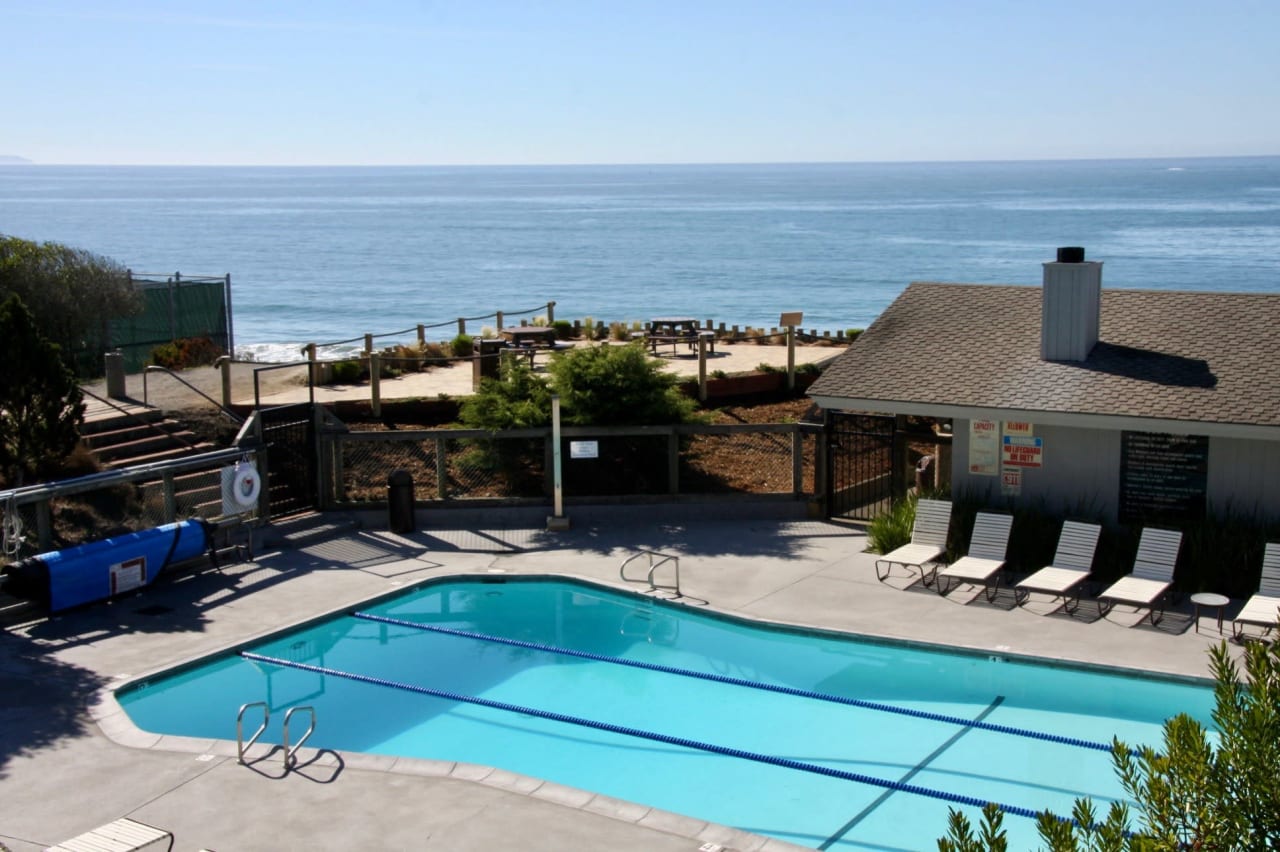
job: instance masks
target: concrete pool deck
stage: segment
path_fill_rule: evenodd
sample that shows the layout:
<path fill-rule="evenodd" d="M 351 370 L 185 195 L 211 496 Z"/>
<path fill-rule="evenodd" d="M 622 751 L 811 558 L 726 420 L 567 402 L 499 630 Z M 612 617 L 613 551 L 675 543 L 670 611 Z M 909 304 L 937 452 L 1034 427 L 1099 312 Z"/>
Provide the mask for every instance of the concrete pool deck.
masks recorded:
<path fill-rule="evenodd" d="M 1186 600 L 1154 628 L 1134 609 L 1120 605 L 1102 620 L 1089 598 L 1071 618 L 1040 595 L 1018 608 L 1006 586 L 992 605 L 977 590 L 961 589 L 944 599 L 898 572 L 880 583 L 860 528 L 825 521 L 701 518 L 689 507 L 569 507 L 570 531 L 549 533 L 529 512 L 441 513 L 445 526 L 392 535 L 370 517 L 366 529 L 264 547 L 257 561 L 176 577 L 131 596 L 48 619 L 7 624 L 0 637 L 0 843 L 16 852 L 39 850 L 124 816 L 174 832 L 176 850 L 384 849 L 659 850 L 781 850 L 795 848 L 781 842 L 497 770 L 301 749 L 298 769 L 284 774 L 278 752 L 247 767 L 237 764 L 234 744 L 166 738 L 140 732 L 100 699 L 104 689 L 419 581 L 456 574 L 563 574 L 639 590 L 618 580 L 619 563 L 641 548 L 679 555 L 684 599 L 688 604 L 771 621 L 977 649 L 986 653 L 1035 656 L 1202 678 L 1208 677 L 1207 648 L 1220 640 L 1213 612 L 1201 612 L 1198 633 Z"/>

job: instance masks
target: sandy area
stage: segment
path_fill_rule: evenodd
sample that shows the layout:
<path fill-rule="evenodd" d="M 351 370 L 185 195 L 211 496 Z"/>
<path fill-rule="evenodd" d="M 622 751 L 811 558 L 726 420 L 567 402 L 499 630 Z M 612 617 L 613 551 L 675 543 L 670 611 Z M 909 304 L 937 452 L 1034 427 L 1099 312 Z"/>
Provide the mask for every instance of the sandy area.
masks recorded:
<path fill-rule="evenodd" d="M 200 409 L 213 405 L 192 387 L 221 403 L 222 399 L 222 371 L 209 366 L 181 371 L 181 379 L 158 371 L 126 376 L 126 394 L 130 399 L 170 411 Z M 255 401 L 255 376 L 258 400 L 263 406 L 308 400 L 306 364 L 285 366 L 236 361 L 232 365 L 231 403 L 252 406 Z M 379 382 L 382 400 L 467 396 L 473 393 L 473 364 L 465 361 Z M 717 343 L 715 353 L 707 353 L 707 374 L 718 370 L 728 374 L 750 372 L 762 363 L 784 369 L 788 360 L 786 346 Z M 372 394 L 368 381 L 359 384 L 316 386 L 316 401 L 369 400 Z M 697 354 L 681 352 L 673 356 L 669 350 L 659 355 L 665 369 L 680 376 L 697 377 L 698 371 Z M 843 347 L 815 345 L 796 346 L 796 364 L 829 361 L 843 351 Z M 100 396 L 106 396 L 105 379 L 84 384 L 85 388 Z M 535 369 L 545 370 L 545 358 L 539 358 Z"/>

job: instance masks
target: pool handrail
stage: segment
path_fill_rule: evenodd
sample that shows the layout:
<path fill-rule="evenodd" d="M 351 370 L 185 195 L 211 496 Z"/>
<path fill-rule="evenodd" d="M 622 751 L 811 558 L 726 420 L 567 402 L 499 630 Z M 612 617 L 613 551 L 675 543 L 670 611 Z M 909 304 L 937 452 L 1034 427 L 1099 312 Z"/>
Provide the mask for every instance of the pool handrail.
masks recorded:
<path fill-rule="evenodd" d="M 667 590 L 673 591 L 675 597 L 682 597 L 680 586 L 679 557 L 671 554 L 666 554 L 656 551 L 641 549 L 623 561 L 619 569 L 620 579 L 629 582 L 641 582 L 636 578 L 627 577 L 625 570 L 628 564 L 643 556 L 647 556 L 649 568 L 645 580 L 649 587 L 649 591 Z M 654 580 L 654 575 L 657 568 L 669 562 L 673 564 L 675 571 L 675 586 L 660 586 Z M 654 557 L 660 557 L 655 563 Z"/>

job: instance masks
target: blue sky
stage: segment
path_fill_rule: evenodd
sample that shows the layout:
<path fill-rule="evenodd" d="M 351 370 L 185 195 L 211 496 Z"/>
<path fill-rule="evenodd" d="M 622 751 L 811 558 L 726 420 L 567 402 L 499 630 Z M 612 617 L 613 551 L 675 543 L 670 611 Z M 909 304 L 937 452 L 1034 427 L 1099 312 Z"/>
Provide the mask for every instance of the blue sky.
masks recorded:
<path fill-rule="evenodd" d="M 0 0 L 0 74 L 5 90 L 0 152 L 44 163 L 177 164 L 512 164 L 980 160 L 1280 154 L 1280 2 L 1273 0 L 1046 2 L 1039 0 L 903 0 L 826 2 L 822 0 L 506 0 L 171 2 L 92 0 Z"/>

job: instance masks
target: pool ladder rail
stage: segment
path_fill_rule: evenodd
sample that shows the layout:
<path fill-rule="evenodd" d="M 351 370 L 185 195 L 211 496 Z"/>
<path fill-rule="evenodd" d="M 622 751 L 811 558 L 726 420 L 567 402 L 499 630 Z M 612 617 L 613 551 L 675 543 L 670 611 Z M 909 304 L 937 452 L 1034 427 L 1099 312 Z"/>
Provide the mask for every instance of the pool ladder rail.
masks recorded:
<path fill-rule="evenodd" d="M 284 751 L 284 769 L 287 773 L 296 763 L 296 753 L 310 737 L 316 728 L 316 713 L 314 707 L 309 705 L 301 705 L 289 708 L 286 712 L 283 725 L 282 747 Z M 248 765 L 245 756 L 248 749 L 254 745 L 267 728 L 270 716 L 270 708 L 264 700 L 242 704 L 237 714 L 236 727 L 237 758 L 239 764 Z M 299 711 L 305 711 L 309 717 L 308 728 L 291 748 L 290 743 L 290 722 L 294 714 Z M 246 711 L 255 707 L 261 707 L 263 716 L 259 726 L 246 742 L 243 737 L 243 724 Z"/>
<path fill-rule="evenodd" d="M 674 593 L 674 597 L 681 597 L 679 561 L 679 556 L 649 550 L 640 550 L 623 561 L 620 567 L 620 576 L 622 580 L 629 582 L 647 582 L 649 592 L 665 591 Z M 628 577 L 626 572 L 629 564 L 643 557 L 647 557 L 648 572 L 643 580 L 637 577 Z M 658 584 L 654 579 L 657 568 L 670 563 L 674 570 L 674 585 L 666 585 Z"/>

